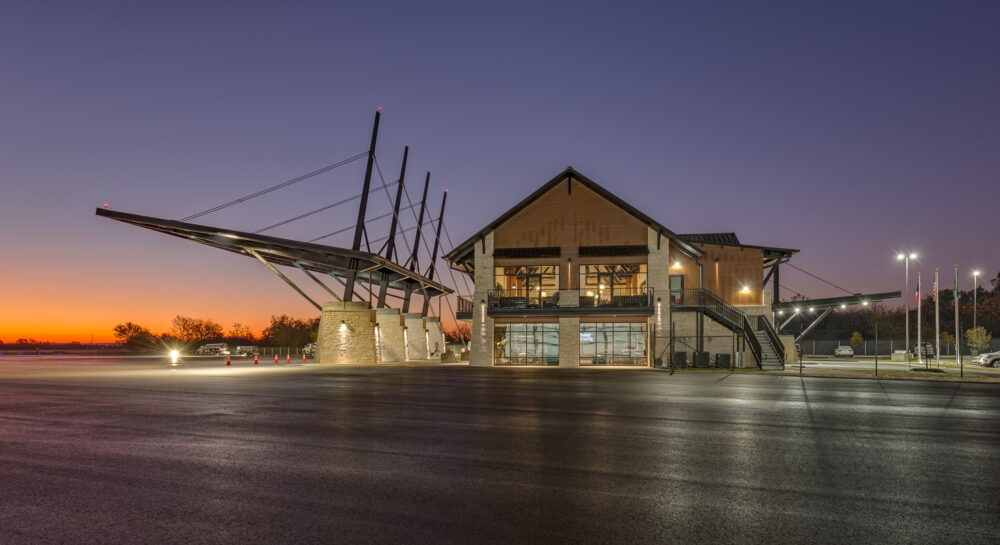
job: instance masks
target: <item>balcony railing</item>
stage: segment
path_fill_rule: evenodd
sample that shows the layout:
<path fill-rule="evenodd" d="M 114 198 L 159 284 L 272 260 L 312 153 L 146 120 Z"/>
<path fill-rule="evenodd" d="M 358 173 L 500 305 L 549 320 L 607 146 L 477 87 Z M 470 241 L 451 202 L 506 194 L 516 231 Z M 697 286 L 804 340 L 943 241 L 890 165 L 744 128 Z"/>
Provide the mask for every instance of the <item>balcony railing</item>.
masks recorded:
<path fill-rule="evenodd" d="M 456 318 L 461 319 L 469 319 L 472 317 L 473 307 L 473 302 L 467 299 L 461 297 L 457 297 L 456 310 Z"/>
<path fill-rule="evenodd" d="M 511 289 L 496 289 L 488 291 L 488 304 L 490 308 L 517 309 L 530 309 L 553 308 L 558 307 L 559 296 L 559 292 L 550 293 L 537 290 Z"/>
<path fill-rule="evenodd" d="M 602 290 L 580 289 L 579 306 L 600 308 L 604 307 L 617 308 L 642 307 L 651 307 L 653 303 L 653 288 L 616 288 Z"/>

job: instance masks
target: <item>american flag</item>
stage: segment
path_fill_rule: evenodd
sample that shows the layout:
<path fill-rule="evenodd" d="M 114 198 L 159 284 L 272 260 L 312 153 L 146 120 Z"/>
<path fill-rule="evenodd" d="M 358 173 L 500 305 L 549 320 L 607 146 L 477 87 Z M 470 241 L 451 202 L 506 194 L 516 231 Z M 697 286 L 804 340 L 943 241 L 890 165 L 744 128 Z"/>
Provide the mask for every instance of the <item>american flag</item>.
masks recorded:
<path fill-rule="evenodd" d="M 915 294 L 915 301 L 918 306 L 920 303 L 921 287 L 920 283 L 921 285 L 920 275 L 918 274 L 916 289 Z"/>
<path fill-rule="evenodd" d="M 933 299 L 936 303 L 937 300 L 938 294 L 938 287 L 937 274 L 935 277 L 935 281 L 933 287 Z"/>

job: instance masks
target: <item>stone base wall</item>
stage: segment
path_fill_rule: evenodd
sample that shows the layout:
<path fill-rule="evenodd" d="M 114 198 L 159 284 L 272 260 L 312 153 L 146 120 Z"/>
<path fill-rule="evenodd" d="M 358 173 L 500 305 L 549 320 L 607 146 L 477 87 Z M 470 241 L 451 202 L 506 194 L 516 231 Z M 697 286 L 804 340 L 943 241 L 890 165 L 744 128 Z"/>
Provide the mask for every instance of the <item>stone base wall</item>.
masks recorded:
<path fill-rule="evenodd" d="M 339 363 L 372 364 L 377 363 L 375 347 L 375 314 L 366 302 L 327 302 L 323 304 L 317 340 L 316 363 Z"/>
<path fill-rule="evenodd" d="M 427 332 L 426 338 L 427 340 L 427 350 L 431 359 L 440 358 L 446 349 L 446 343 L 440 318 L 436 317 L 428 317 L 424 319 Z"/>
<path fill-rule="evenodd" d="M 785 364 L 798 363 L 798 356 L 795 347 L 795 335 L 778 335 L 785 349 Z"/>
<path fill-rule="evenodd" d="M 406 329 L 406 341 L 408 360 L 428 360 L 427 333 L 423 316 L 419 313 L 404 313 L 402 315 L 405 321 Z"/>
<path fill-rule="evenodd" d="M 404 336 L 405 322 L 398 309 L 385 308 L 376 310 L 376 318 L 379 329 L 376 337 L 379 362 L 401 362 L 406 361 L 406 352 L 404 344 Z"/>

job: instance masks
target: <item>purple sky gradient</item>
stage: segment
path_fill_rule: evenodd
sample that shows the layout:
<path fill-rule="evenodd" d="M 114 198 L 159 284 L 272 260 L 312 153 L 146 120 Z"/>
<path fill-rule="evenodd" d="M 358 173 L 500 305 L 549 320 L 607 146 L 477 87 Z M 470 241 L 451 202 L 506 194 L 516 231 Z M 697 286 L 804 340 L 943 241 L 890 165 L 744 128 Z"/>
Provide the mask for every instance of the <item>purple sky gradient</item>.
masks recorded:
<path fill-rule="evenodd" d="M 998 196 L 1000 185 L 1000 5 L 995 2 L 814 2 L 648 4 L 425 3 L 77 2 L 13 2 L 0 7 L 0 57 L 3 66 L 0 137 L 0 243 L 6 264 L 0 271 L 0 340 L 39 329 L 16 315 L 46 314 L 53 328 L 97 305 L 114 309 L 88 327 L 104 337 L 112 324 L 139 315 L 158 328 L 178 313 L 260 325 L 272 313 L 311 315 L 316 312 L 258 263 L 93 216 L 94 206 L 171 218 L 182 217 L 366 150 L 374 108 L 384 107 L 377 155 L 387 178 L 395 179 L 404 145 L 411 145 L 408 181 L 415 200 L 425 171 L 432 171 L 432 210 L 436 212 L 443 189 L 450 188 L 446 225 L 457 244 L 569 164 L 677 232 L 737 232 L 743 242 L 802 249 L 792 262 L 855 292 L 901 289 L 903 273 L 894 256 L 901 248 L 917 251 L 926 279 L 940 266 L 950 288 L 952 265 L 981 268 L 989 279 L 1000 269 Z M 359 191 L 364 162 L 358 163 L 198 221 L 251 231 Z M 307 239 L 354 223 L 355 203 L 272 232 L 278 236 Z M 782 282 L 811 297 L 832 296 L 841 292 L 789 269 Z M 388 211 L 386 198 L 375 196 L 371 215 Z M 331 243 L 349 245 L 349 232 Z M 384 233 L 388 222 L 370 227 Z"/>

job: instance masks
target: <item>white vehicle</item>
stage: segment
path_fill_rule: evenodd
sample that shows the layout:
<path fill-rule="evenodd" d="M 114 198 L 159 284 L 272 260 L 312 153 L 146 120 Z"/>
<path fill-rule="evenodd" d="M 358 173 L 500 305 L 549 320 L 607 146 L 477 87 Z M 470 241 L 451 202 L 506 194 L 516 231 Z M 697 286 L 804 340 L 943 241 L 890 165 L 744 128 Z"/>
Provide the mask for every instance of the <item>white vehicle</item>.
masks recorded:
<path fill-rule="evenodd" d="M 973 358 L 973 362 L 979 366 L 988 367 L 1000 367 L 1000 352 L 990 352 L 981 354 Z"/>
<path fill-rule="evenodd" d="M 854 357 L 854 351 L 852 347 L 848 346 L 838 346 L 834 352 L 834 357 Z"/>
<path fill-rule="evenodd" d="M 246 356 L 259 354 L 259 349 L 255 346 L 237 346 L 235 350 L 235 355 L 240 356 Z"/>
<path fill-rule="evenodd" d="M 230 355 L 230 351 L 227 343 L 209 343 L 203 345 L 194 351 L 196 355 Z"/>

